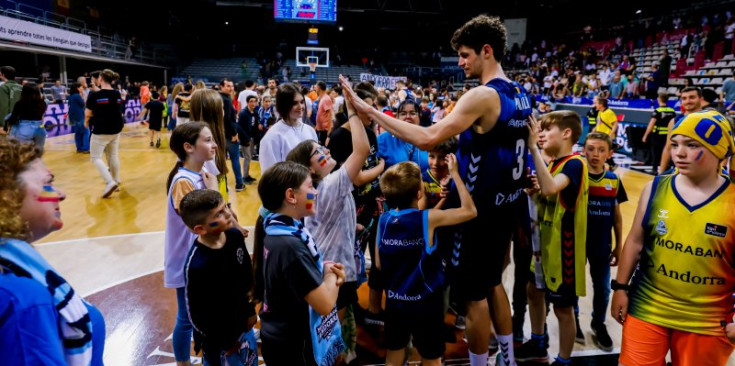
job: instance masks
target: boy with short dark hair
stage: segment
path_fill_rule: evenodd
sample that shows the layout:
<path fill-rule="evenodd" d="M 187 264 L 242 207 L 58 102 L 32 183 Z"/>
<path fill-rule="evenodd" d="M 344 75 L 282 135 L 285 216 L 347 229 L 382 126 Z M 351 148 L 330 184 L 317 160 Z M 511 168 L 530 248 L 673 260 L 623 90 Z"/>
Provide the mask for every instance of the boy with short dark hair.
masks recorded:
<path fill-rule="evenodd" d="M 616 174 L 605 168 L 605 161 L 611 157 L 613 153 L 611 136 L 598 132 L 592 132 L 587 135 L 584 145 L 584 153 L 588 165 L 589 187 L 586 252 L 593 285 L 593 307 L 591 327 L 596 336 L 596 345 L 607 352 L 612 351 L 613 343 L 604 324 L 606 316 L 610 293 L 610 266 L 617 266 L 618 259 L 622 242 L 622 216 L 619 205 L 628 200 L 626 192 L 620 179 Z M 615 235 L 615 247 L 612 246 L 612 230 Z M 577 320 L 577 333 L 581 336 L 581 331 Z M 581 341 L 585 340 L 582 334 Z"/>
<path fill-rule="evenodd" d="M 457 140 L 454 136 L 448 139 L 432 148 L 428 153 L 429 168 L 422 172 L 422 179 L 424 187 L 424 198 L 426 199 L 419 202 L 420 208 L 430 208 L 441 209 L 445 203 L 448 192 L 448 186 L 450 178 L 449 170 L 446 161 L 446 156 L 457 151 Z"/>
<path fill-rule="evenodd" d="M 256 321 L 255 308 L 250 296 L 253 285 L 252 263 L 246 247 L 243 233 L 235 228 L 235 219 L 220 193 L 215 190 L 202 189 L 189 192 L 181 201 L 179 211 L 183 221 L 198 236 L 188 254 L 185 267 L 186 283 L 186 302 L 188 314 L 194 328 L 195 352 L 202 350 L 204 359 L 209 365 L 221 365 L 254 366 L 258 364 L 257 346 L 252 328 Z"/>
<path fill-rule="evenodd" d="M 540 248 L 541 265 L 543 272 L 546 299 L 554 306 L 554 311 L 559 321 L 559 354 L 551 365 L 570 365 L 576 330 L 573 308 L 577 302 L 577 297 L 585 295 L 585 255 L 587 230 L 588 176 L 586 164 L 581 156 L 571 151 L 582 132 L 581 118 L 574 111 L 555 111 L 541 117 L 540 125 L 531 117 L 528 145 L 536 168 L 540 190 L 539 209 L 541 243 Z M 548 357 L 544 336 L 545 310 L 544 292 L 531 283 L 528 287 L 529 307 L 532 322 L 532 339 L 521 346 L 516 354 L 516 361 L 546 361 Z M 545 153 L 553 158 L 547 169 L 541 168 L 546 165 L 537 145 L 540 140 Z"/>
<path fill-rule="evenodd" d="M 423 195 L 420 166 L 412 162 L 403 162 L 393 166 L 383 173 L 380 182 L 381 189 L 391 210 L 384 213 L 379 220 L 377 240 L 378 249 L 376 257 L 377 265 L 383 272 L 386 279 L 386 313 L 385 328 L 387 353 L 386 365 L 403 365 L 405 361 L 405 348 L 413 335 L 413 343 L 421 356 L 424 365 L 440 365 L 444 349 L 444 342 L 442 334 L 444 314 L 443 307 L 444 263 L 442 254 L 437 249 L 435 230 L 440 227 L 460 224 L 476 217 L 477 211 L 473 201 L 459 174 L 456 156 L 450 153 L 446 158 L 450 173 L 456 184 L 461 203 L 459 208 L 443 210 L 432 209 L 418 210 L 418 203 Z"/>
<path fill-rule="evenodd" d="M 157 149 L 161 146 L 160 134 L 163 118 L 163 114 L 165 109 L 165 105 L 159 101 L 159 94 L 157 91 L 151 92 L 151 100 L 144 104 L 141 112 L 138 116 L 138 120 L 142 120 L 148 113 L 148 123 L 150 134 L 150 146 L 154 147 L 154 136 L 156 141 L 155 145 Z"/>

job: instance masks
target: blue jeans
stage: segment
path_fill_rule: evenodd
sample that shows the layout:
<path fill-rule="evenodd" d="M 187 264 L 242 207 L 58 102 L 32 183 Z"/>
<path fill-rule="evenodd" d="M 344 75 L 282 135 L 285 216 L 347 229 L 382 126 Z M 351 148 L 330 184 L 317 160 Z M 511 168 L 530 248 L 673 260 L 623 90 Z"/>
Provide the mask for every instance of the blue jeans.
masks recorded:
<path fill-rule="evenodd" d="M 11 137 L 23 142 L 33 142 L 42 151 L 43 151 L 47 133 L 45 129 L 41 125 L 42 121 L 19 120 L 18 125 L 11 125 L 10 136 Z"/>
<path fill-rule="evenodd" d="M 75 135 L 75 140 L 76 148 L 77 152 L 90 151 L 90 129 L 84 126 L 84 120 L 81 121 L 73 121 L 73 128 Z"/>
<path fill-rule="evenodd" d="M 174 355 L 177 362 L 189 361 L 191 356 L 191 344 L 193 327 L 189 319 L 187 311 L 185 293 L 185 287 L 176 288 L 178 311 L 172 338 Z"/>
<path fill-rule="evenodd" d="M 171 117 L 170 116 L 168 123 L 167 129 L 170 131 L 172 131 L 175 129 L 177 122 L 175 118 Z"/>
<path fill-rule="evenodd" d="M 238 142 L 227 141 L 227 146 L 228 152 L 232 166 L 233 171 L 235 176 L 236 186 L 243 186 L 243 180 L 241 166 L 239 156 L 239 146 L 240 146 Z"/>
<path fill-rule="evenodd" d="M 593 301 L 592 322 L 604 323 L 608 311 L 607 309 L 611 290 L 610 287 L 610 260 L 609 256 L 588 257 L 588 262 L 590 266 L 590 271 L 593 287 Z M 575 315 L 578 315 L 579 311 L 578 306 L 575 306 Z"/>
<path fill-rule="evenodd" d="M 593 288 L 593 305 L 592 320 L 598 322 L 605 322 L 610 293 L 610 260 L 609 256 L 602 256 L 600 257 L 589 257 L 588 262 L 590 266 L 590 273 L 592 278 Z"/>

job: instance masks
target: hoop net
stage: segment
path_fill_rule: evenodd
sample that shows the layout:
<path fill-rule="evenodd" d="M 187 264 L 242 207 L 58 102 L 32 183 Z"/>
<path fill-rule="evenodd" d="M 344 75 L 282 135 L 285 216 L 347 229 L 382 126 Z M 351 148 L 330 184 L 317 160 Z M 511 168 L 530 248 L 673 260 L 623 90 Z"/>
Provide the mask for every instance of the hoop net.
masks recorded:
<path fill-rule="evenodd" d="M 307 62 L 309 66 L 310 72 L 315 73 L 318 62 L 318 57 L 312 56 L 307 56 Z"/>

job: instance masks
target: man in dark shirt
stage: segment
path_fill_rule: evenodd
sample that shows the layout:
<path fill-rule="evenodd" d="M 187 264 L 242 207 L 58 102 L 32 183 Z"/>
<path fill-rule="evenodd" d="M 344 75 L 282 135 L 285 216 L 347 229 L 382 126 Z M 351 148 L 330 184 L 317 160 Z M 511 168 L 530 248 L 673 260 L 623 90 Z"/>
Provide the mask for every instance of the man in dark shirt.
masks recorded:
<path fill-rule="evenodd" d="M 246 107 L 241 110 L 238 119 L 238 137 L 243 155 L 243 160 L 242 171 L 246 176 L 244 180 L 248 185 L 256 180 L 249 175 L 250 164 L 255 150 L 255 143 L 254 139 L 258 131 L 258 127 L 260 123 L 257 107 L 258 100 L 256 96 L 249 95 L 246 99 Z"/>
<path fill-rule="evenodd" d="M 239 157 L 239 146 L 237 130 L 237 111 L 235 110 L 231 96 L 234 89 L 234 83 L 229 79 L 225 78 L 220 83 L 220 94 L 223 100 L 224 118 L 224 127 L 225 137 L 227 141 L 227 149 L 232 165 L 232 169 L 235 175 L 236 187 L 237 192 L 241 191 L 245 188 L 243 184 L 242 173 Z"/>
<path fill-rule="evenodd" d="M 659 62 L 659 79 L 658 81 L 659 85 L 666 87 L 668 86 L 668 79 L 670 74 L 671 68 L 672 59 L 667 50 L 664 50 L 663 56 L 661 58 Z"/>
<path fill-rule="evenodd" d="M 658 95 L 658 100 L 659 106 L 653 111 L 651 119 L 642 139 L 642 143 L 647 143 L 650 139 L 650 143 L 652 162 L 652 172 L 658 175 L 658 168 L 660 164 L 662 154 L 667 140 L 669 123 L 676 117 L 676 113 L 674 109 L 667 106 L 668 94 L 662 93 Z"/>

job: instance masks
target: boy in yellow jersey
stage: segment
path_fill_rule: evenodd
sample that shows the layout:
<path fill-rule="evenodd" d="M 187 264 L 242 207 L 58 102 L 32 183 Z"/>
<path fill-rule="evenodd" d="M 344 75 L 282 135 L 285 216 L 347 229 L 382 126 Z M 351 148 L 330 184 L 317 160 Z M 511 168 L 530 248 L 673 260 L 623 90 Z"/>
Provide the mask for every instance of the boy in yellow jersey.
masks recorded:
<path fill-rule="evenodd" d="M 622 252 L 616 280 L 610 284 L 614 292 L 611 309 L 611 315 L 623 325 L 623 334 L 620 363 L 624 365 L 663 365 L 667 352 L 671 351 L 673 365 L 725 365 L 733 350 L 735 327 L 732 323 L 733 293 L 735 286 L 735 186 L 720 174 L 720 163 L 735 152 L 731 128 L 723 116 L 714 111 L 692 112 L 673 126 L 671 133 L 671 156 L 678 170 L 677 174 L 659 176 L 646 186 L 641 194 L 635 220 Z M 629 283 L 637 266 L 635 278 Z"/>
<path fill-rule="evenodd" d="M 592 132 L 585 137 L 584 152 L 589 171 L 589 188 L 586 254 L 590 270 L 594 293 L 592 318 L 591 327 L 595 334 L 596 345 L 607 352 L 613 351 L 613 343 L 606 329 L 605 321 L 610 292 L 610 266 L 617 266 L 620 249 L 622 245 L 622 217 L 619 204 L 628 201 L 626 192 L 620 179 L 615 173 L 605 169 L 605 162 L 612 154 L 612 141 L 609 135 L 598 132 Z M 577 320 L 577 341 L 584 344 L 584 337 Z M 613 250 L 613 231 L 616 245 Z"/>
<path fill-rule="evenodd" d="M 571 365 L 570 358 L 575 339 L 576 328 L 573 308 L 577 301 L 577 297 L 585 295 L 586 234 L 587 230 L 588 176 L 587 167 L 581 155 L 572 153 L 572 149 L 582 132 L 581 118 L 574 111 L 556 111 L 541 117 L 540 126 L 532 116 L 529 128 L 528 146 L 533 158 L 540 190 L 538 208 L 540 217 L 541 261 L 546 289 L 546 298 L 554 307 L 554 311 L 559 321 L 559 354 L 551 365 Z M 529 286 L 529 308 L 532 326 L 532 339 L 520 347 L 516 354 L 516 361 L 545 361 L 547 355 L 543 338 L 545 318 L 545 303 L 535 286 Z M 543 152 L 554 158 L 546 170 L 542 168 L 545 164 L 537 145 L 538 140 L 543 141 Z"/>

